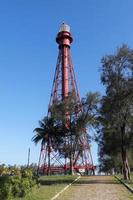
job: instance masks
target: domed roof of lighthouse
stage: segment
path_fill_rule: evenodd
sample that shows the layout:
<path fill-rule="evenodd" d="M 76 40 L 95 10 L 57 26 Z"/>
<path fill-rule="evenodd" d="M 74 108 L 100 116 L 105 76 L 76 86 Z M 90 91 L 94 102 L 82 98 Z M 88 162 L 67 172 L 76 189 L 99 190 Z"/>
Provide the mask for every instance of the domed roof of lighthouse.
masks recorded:
<path fill-rule="evenodd" d="M 63 22 L 60 27 L 59 32 L 61 32 L 65 31 L 70 32 L 70 26 Z"/>

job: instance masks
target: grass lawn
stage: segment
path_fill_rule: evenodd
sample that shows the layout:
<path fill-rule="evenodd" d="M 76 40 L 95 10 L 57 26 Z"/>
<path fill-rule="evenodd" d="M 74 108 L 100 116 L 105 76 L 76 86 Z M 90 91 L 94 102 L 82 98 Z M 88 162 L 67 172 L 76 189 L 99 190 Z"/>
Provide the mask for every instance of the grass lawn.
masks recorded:
<path fill-rule="evenodd" d="M 133 173 L 131 173 L 131 178 L 130 185 L 133 189 Z"/>
<path fill-rule="evenodd" d="M 49 200 L 55 195 L 68 184 L 72 182 L 77 176 L 42 176 L 39 181 L 40 181 L 40 185 L 33 188 L 31 192 L 24 198 L 16 198 L 13 200 Z"/>
<path fill-rule="evenodd" d="M 120 178 L 132 188 L 133 188 L 133 171 L 131 174 L 131 180 L 129 181 L 124 181 L 123 179 L 123 175 L 119 174 L 118 177 Z"/>

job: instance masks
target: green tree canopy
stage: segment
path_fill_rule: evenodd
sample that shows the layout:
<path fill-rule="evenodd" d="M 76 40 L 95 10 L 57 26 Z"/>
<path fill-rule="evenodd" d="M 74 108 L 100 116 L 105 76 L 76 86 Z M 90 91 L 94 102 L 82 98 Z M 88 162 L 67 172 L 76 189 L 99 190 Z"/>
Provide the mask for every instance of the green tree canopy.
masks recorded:
<path fill-rule="evenodd" d="M 133 50 L 129 48 L 125 45 L 121 46 L 123 47 L 118 48 L 116 53 L 113 55 L 108 55 L 102 58 L 102 69 L 101 80 L 106 89 L 106 94 L 102 97 L 99 121 L 100 122 L 99 129 L 99 154 L 101 158 L 107 155 L 111 157 L 117 156 L 121 153 L 122 164 L 123 168 L 124 176 L 125 179 L 129 179 L 130 170 L 129 163 L 128 155 L 130 151 L 133 147 Z"/>

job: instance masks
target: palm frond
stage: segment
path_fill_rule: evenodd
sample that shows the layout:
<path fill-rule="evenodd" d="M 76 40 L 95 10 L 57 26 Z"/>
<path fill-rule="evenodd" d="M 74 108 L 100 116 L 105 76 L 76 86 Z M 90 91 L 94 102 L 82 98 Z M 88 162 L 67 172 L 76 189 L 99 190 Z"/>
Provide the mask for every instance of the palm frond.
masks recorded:
<path fill-rule="evenodd" d="M 32 140 L 37 146 L 37 143 L 41 141 L 42 139 L 41 135 L 37 134 L 34 136 L 33 136 Z"/>
<path fill-rule="evenodd" d="M 44 129 L 42 128 L 36 128 L 32 131 L 35 132 L 39 133 L 44 132 Z"/>

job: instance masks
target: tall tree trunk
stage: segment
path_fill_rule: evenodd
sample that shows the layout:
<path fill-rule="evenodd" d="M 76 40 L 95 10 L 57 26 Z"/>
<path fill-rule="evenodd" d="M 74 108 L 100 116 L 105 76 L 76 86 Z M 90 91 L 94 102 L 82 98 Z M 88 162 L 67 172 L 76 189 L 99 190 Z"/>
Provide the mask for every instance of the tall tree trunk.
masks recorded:
<path fill-rule="evenodd" d="M 70 144 L 70 175 L 73 175 L 74 174 L 73 169 L 73 146 L 72 137 L 72 133 L 71 136 L 70 141 L 71 139 Z"/>
<path fill-rule="evenodd" d="M 70 160 L 70 175 L 73 175 L 74 171 L 73 173 L 73 160 L 72 155 L 71 153 Z"/>
<path fill-rule="evenodd" d="M 124 178 L 125 180 L 129 180 L 130 178 L 130 169 L 127 156 L 127 150 L 126 150 L 124 137 L 125 133 L 125 122 L 121 128 L 121 152 L 123 164 L 123 172 Z"/>
<path fill-rule="evenodd" d="M 130 178 L 130 170 L 128 162 L 127 154 L 126 150 L 122 147 L 122 153 L 121 151 L 122 156 L 123 166 L 123 172 L 124 178 L 125 180 L 129 180 Z"/>
<path fill-rule="evenodd" d="M 51 152 L 50 145 L 50 139 L 48 139 L 48 168 L 47 175 L 50 175 L 50 166 L 51 168 L 50 164 L 51 166 L 50 159 L 50 150 Z"/>
<path fill-rule="evenodd" d="M 128 171 L 128 178 L 130 181 L 130 168 L 129 163 L 127 158 L 126 163 Z"/>

